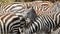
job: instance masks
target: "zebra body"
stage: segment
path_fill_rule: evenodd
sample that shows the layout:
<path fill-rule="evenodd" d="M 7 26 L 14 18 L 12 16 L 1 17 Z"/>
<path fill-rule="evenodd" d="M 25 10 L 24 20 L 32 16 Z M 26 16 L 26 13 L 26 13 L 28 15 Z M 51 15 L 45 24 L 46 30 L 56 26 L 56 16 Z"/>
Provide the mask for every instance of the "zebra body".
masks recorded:
<path fill-rule="evenodd" d="M 31 33 L 32 34 L 32 33 L 41 31 L 46 32 L 50 32 L 50 29 L 53 29 L 55 25 L 55 24 L 52 19 L 48 16 L 43 15 L 45 16 L 41 16 L 37 17 L 34 21 L 30 21 L 32 22 L 28 27 L 29 31 L 30 29 L 29 33 Z"/>
<path fill-rule="evenodd" d="M 42 2 L 44 1 L 41 2 L 35 1 L 33 2 L 18 2 L 12 3 L 3 7 L 3 11 L 7 11 L 6 12 L 10 11 L 13 12 L 11 11 L 16 12 L 14 11 L 19 12 L 19 11 L 23 12 L 26 8 L 31 7 L 33 6 L 35 10 L 40 10 L 42 9 L 42 11 L 48 8 L 49 6 L 49 8 L 54 4 L 50 2 L 45 1 L 47 2 Z M 42 5 L 43 5 L 43 6 L 42 7 Z M 39 8 L 40 9 L 38 9 L 38 8 Z"/>
<path fill-rule="evenodd" d="M 58 19 L 57 20 L 55 18 L 54 16 L 54 20 L 48 15 L 40 15 L 40 16 L 36 18 L 36 19 L 31 21 L 32 23 L 26 27 L 26 31 L 27 29 L 30 30 L 25 32 L 28 33 L 29 31 L 29 34 L 32 34 L 36 32 L 36 33 L 40 31 L 45 32 L 45 34 L 50 34 L 51 30 L 55 30 L 53 29 L 56 28 L 58 24 L 58 23 Z M 55 20 L 57 21 L 57 22 L 55 22 Z M 56 17 L 57 18 L 59 18 L 57 17 Z"/>
<path fill-rule="evenodd" d="M 32 34 L 40 31 L 46 32 L 44 33 L 49 34 L 51 33 L 51 29 L 53 31 L 55 31 L 57 27 L 58 30 L 60 23 L 60 11 L 58 6 L 60 6 L 56 4 L 52 10 L 50 11 L 52 12 L 46 11 L 50 13 L 45 14 L 47 13 L 43 13 L 43 14 L 36 17 L 35 20 L 31 20 L 30 24 L 26 27 L 24 28 L 26 28 L 24 32 L 28 34 Z M 57 11 L 54 10 L 56 9 Z M 55 8 L 55 6 L 56 6 L 56 7 Z M 58 9 L 59 10 L 57 10 L 57 9 Z"/>
<path fill-rule="evenodd" d="M 23 12 L 29 8 L 33 7 L 33 8 L 37 14 L 38 15 L 43 12 L 47 12 L 48 11 L 52 8 L 54 4 L 50 2 L 46 1 L 38 1 L 40 2 L 36 1 L 32 1 L 34 2 L 18 2 L 12 3 L 3 7 L 3 13 L 9 12 L 16 13 L 19 15 L 21 14 L 19 13 L 25 13 Z"/>
<path fill-rule="evenodd" d="M 7 12 L 16 13 L 21 13 L 25 11 L 26 9 L 26 7 L 24 3 L 14 2 L 16 3 L 12 3 L 7 5 L 3 7 L 3 13 L 7 13 L 5 12 L 9 13 Z"/>
<path fill-rule="evenodd" d="M 27 1 L 27 7 L 33 7 L 33 8 L 38 16 L 39 15 L 41 14 L 41 13 L 50 11 L 53 7 L 55 5 L 53 3 L 49 2 L 45 1 L 47 2 L 40 1 L 42 2 L 38 1 L 40 2 L 36 1 L 34 2 L 32 2 L 28 3 Z"/>
<path fill-rule="evenodd" d="M 0 27 L 1 31 L 0 29 L 1 32 L 0 33 L 3 34 L 15 34 L 13 33 L 17 34 L 20 34 L 19 29 L 22 23 L 20 19 L 22 19 L 19 17 L 21 17 L 23 16 L 18 17 L 20 16 L 16 16 L 15 14 L 9 13 L 4 13 L 6 14 L 1 14 L 0 17 L 0 25 L 1 29 Z M 23 23 L 25 23 L 24 21 Z"/>
<path fill-rule="evenodd" d="M 44 17 L 40 16 L 40 18 L 38 17 L 36 18 L 36 20 L 37 20 L 37 18 L 39 18 L 42 22 L 41 22 L 43 25 L 40 25 L 40 21 L 38 22 L 38 21 L 34 21 L 34 20 L 32 20 L 32 24 L 31 25 L 29 25 L 29 27 L 28 27 L 30 29 L 30 32 L 34 33 L 33 32 L 35 32 L 42 29 L 42 28 L 46 27 L 46 29 L 48 29 L 49 32 L 52 29 L 57 26 L 60 23 L 58 22 L 59 20 L 58 19 L 59 17 L 56 17 L 56 15 L 59 16 L 59 15 L 57 15 L 57 14 L 60 14 L 58 13 L 56 14 L 57 13 L 53 14 L 54 15 L 53 18 L 50 18 L 49 14 L 48 16 L 43 16 Z M 44 18 L 44 21 L 42 20 Z M 36 23 L 36 24 L 33 24 L 33 23 Z M 57 18 L 57 20 L 55 18 Z M 47 25 L 45 23 L 47 23 Z M 52 25 L 51 23 L 53 23 Z M 57 22 L 54 22 L 57 21 Z M 39 25 L 38 25 L 39 22 Z M 45 20 L 45 19 L 47 19 Z M 57 23 L 55 24 L 55 23 Z M 40 10 L 40 9 L 39 9 Z M 23 12 L 23 11 L 22 12 Z M 36 11 L 37 12 L 37 11 Z M 40 14 L 40 13 L 39 14 Z M 31 14 L 30 14 L 31 15 Z M 42 17 L 42 18 L 41 17 Z M 45 17 L 45 18 L 44 18 Z M 54 18 L 54 19 L 53 19 Z M 46 21 L 47 20 L 47 21 Z M 43 23 L 42 23 L 43 22 Z M 45 24 L 45 25 L 44 24 Z M 49 25 L 48 25 L 49 24 Z M 56 24 L 57 24 L 57 25 Z M 48 26 L 47 26 L 48 25 Z M 51 26 L 51 27 L 50 27 Z M 46 30 L 45 30 L 46 31 Z"/>
<path fill-rule="evenodd" d="M 30 7 L 31 8 L 27 8 L 27 5 L 29 5 L 25 3 L 21 3 L 17 2 L 19 3 L 12 3 L 4 7 L 2 12 L 0 13 L 14 13 L 19 16 L 19 15 L 23 15 L 21 16 L 26 17 L 26 14 L 28 13 L 32 14 L 30 13 L 35 13 L 31 11 L 35 11 Z M 31 15 L 30 17 L 32 17 Z M 33 15 L 34 17 L 34 14 Z"/>

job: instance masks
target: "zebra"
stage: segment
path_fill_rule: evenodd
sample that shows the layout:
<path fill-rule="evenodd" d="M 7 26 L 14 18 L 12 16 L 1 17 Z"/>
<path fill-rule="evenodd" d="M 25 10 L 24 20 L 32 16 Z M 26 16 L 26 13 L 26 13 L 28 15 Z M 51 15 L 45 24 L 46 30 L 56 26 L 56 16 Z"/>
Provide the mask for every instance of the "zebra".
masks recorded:
<path fill-rule="evenodd" d="M 53 5 L 53 3 L 51 3 L 51 2 L 49 3 L 49 2 L 39 2 L 38 1 L 36 2 L 34 1 L 34 2 L 24 2 L 24 3 L 23 2 L 15 2 L 15 3 L 11 3 L 9 5 L 6 5 L 3 7 L 3 11 L 8 12 L 9 11 L 9 12 L 19 12 L 20 13 L 20 12 L 23 12 L 26 8 L 33 6 L 35 10 L 41 10 L 42 9 L 42 11 L 46 9 L 49 7 L 50 8 L 50 6 L 52 6 Z M 45 5 L 48 5 L 45 7 Z M 38 4 L 38 3 L 40 3 Z M 43 6 L 42 5 L 43 5 Z M 43 8 L 42 7 L 43 7 Z M 45 8 L 44 7 L 45 7 Z M 39 9 L 38 9 L 39 8 Z"/>
<path fill-rule="evenodd" d="M 20 13 L 24 12 L 27 8 L 26 4 L 22 2 L 23 3 L 17 2 L 13 2 L 15 3 L 11 3 L 2 7 L 3 13 L 9 12 L 14 13 Z"/>
<path fill-rule="evenodd" d="M 60 22 L 59 24 L 60 19 L 59 15 L 60 17 L 60 11 L 58 6 L 60 6 L 56 4 L 52 9 L 49 14 L 48 12 L 47 14 L 45 13 L 36 17 L 35 19 L 30 21 L 28 25 L 26 26 L 24 30 L 25 34 L 32 34 L 40 31 L 41 32 L 45 32 L 45 34 L 49 34 L 53 31 L 54 31 L 60 27 Z M 55 10 L 56 8 L 56 12 Z M 30 15 L 31 15 L 31 14 L 30 13 Z"/>
<path fill-rule="evenodd" d="M 17 32 L 20 32 L 18 34 L 22 32 L 20 30 L 22 29 L 23 26 L 27 24 L 24 24 L 25 23 L 25 19 L 28 18 L 28 17 L 32 19 L 34 19 L 36 16 L 34 10 L 32 8 L 30 8 L 24 11 L 23 13 L 19 13 L 20 15 L 16 15 L 16 13 L 13 12 L 12 14 L 11 12 L 6 12 L 6 13 L 0 13 L 1 16 L 0 16 L 0 20 L 1 20 L 0 22 L 1 22 L 2 25 L 1 25 L 1 34 L 7 34 L 11 32 L 11 34 L 14 33 L 17 34 Z M 29 16 L 26 16 L 26 15 L 29 15 Z M 14 16 L 17 16 L 14 18 Z M 21 29 L 18 28 L 20 27 Z M 18 22 L 17 24 L 16 22 Z M 15 19 L 16 18 L 16 20 Z M 8 22 L 6 23 L 6 22 Z M 12 23 L 12 22 L 14 22 Z M 17 26 L 15 27 L 15 26 Z M 32 11 L 33 11 L 33 12 Z M 22 17 L 23 17 L 23 18 Z M 20 19 L 19 19 L 20 18 Z M 16 21 L 16 22 L 15 22 Z M 27 22 L 27 21 L 26 21 Z M 29 21 L 30 22 L 30 21 Z M 11 23 L 10 22 L 11 22 Z M 23 25 L 24 24 L 24 25 Z M 6 32 L 6 33 L 5 33 Z"/>
<path fill-rule="evenodd" d="M 0 13 L 14 13 L 19 16 L 19 15 L 23 15 L 25 17 L 27 13 L 32 13 L 34 15 L 34 10 L 30 7 L 28 8 L 27 9 L 28 6 L 27 5 L 29 4 L 25 3 L 20 2 L 22 3 L 16 2 L 14 3 L 12 3 L 8 5 L 4 6 L 3 11 Z M 30 17 L 32 17 L 31 15 Z M 32 12 L 32 11 L 33 11 L 33 12 Z"/>
<path fill-rule="evenodd" d="M 45 34 L 50 34 L 52 29 L 53 30 L 55 29 L 53 28 L 58 28 L 59 20 L 59 13 L 58 16 L 56 13 L 54 16 L 54 19 L 48 15 L 42 15 L 38 16 L 35 20 L 32 20 L 29 25 L 26 26 L 26 30 L 23 32 L 30 34 L 32 34 L 36 32 L 43 31 L 41 32 L 45 32 Z M 58 17 L 55 16 L 57 15 Z M 27 30 L 28 30 L 28 31 L 27 32 Z M 30 33 L 28 33 L 28 32 L 29 32 Z"/>
<path fill-rule="evenodd" d="M 1 34 L 20 34 L 19 27 L 24 24 L 25 22 L 23 18 L 22 15 L 19 16 L 16 16 L 15 14 L 12 14 L 12 13 L 3 13 L 3 14 L 0 14 L 0 30 L 1 32 L 0 32 Z M 23 20 L 22 19 L 23 19 Z"/>
<path fill-rule="evenodd" d="M 32 33 L 39 32 L 39 30 L 44 31 L 42 32 L 46 31 L 44 32 L 50 32 L 50 28 L 51 29 L 56 25 L 51 18 L 51 17 L 43 15 L 42 15 L 38 17 L 34 20 L 30 22 L 33 22 L 29 25 L 28 26 L 26 29 L 31 31 L 27 31 L 28 34 L 34 34 Z M 29 32 L 30 33 L 28 33 L 28 32 Z M 46 33 L 46 34 L 47 34 L 48 33 Z"/>
<path fill-rule="evenodd" d="M 37 14 L 38 16 L 41 13 L 46 11 L 46 12 L 50 10 L 52 5 L 52 2 L 50 6 L 50 3 L 47 2 L 39 2 L 37 1 L 37 2 L 26 2 L 26 3 L 23 3 L 23 2 L 20 3 L 20 2 L 15 2 L 15 3 L 12 3 L 3 7 L 3 10 L 2 13 L 9 13 L 10 12 L 10 13 L 14 13 L 19 16 L 19 15 L 23 15 L 24 17 L 28 20 L 27 17 L 25 17 L 26 15 L 25 14 L 27 14 L 28 12 L 33 13 L 31 15 L 29 18 L 30 18 L 34 20 L 36 16 L 35 15 Z M 30 12 L 30 9 L 32 6 L 35 12 L 32 11 Z M 36 14 L 34 15 L 34 13 L 36 12 Z M 26 11 L 28 9 L 29 11 Z M 46 4 L 47 6 L 45 6 Z M 44 5 L 42 6 L 42 5 Z M 38 4 L 39 3 L 39 4 Z M 33 14 L 33 15 L 32 15 Z M 33 15 L 34 15 L 34 16 Z M 33 16 L 33 17 L 32 17 Z"/>
<path fill-rule="evenodd" d="M 33 7 L 33 8 L 37 14 L 38 16 L 39 14 L 39 13 L 51 11 L 49 10 L 55 5 L 53 3 L 49 2 L 41 2 L 35 1 L 37 2 L 33 2 L 27 3 L 27 7 Z"/>

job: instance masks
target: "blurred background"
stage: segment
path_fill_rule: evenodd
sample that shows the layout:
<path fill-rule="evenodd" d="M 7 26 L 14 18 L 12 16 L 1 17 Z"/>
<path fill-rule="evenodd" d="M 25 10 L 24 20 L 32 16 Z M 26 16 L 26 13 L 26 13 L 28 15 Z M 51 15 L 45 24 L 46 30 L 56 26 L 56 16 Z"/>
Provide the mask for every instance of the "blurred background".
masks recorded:
<path fill-rule="evenodd" d="M 60 1 L 60 0 L 0 0 L 0 5 L 2 3 L 6 3 L 7 4 L 13 2 L 27 2 L 38 1 L 52 1 L 50 2 Z"/>
<path fill-rule="evenodd" d="M 56 1 L 60 1 L 60 0 L 0 0 L 0 4 L 2 1 L 2 3 L 6 3 L 15 2 L 27 2 L 38 1 L 49 1 L 53 2 Z"/>

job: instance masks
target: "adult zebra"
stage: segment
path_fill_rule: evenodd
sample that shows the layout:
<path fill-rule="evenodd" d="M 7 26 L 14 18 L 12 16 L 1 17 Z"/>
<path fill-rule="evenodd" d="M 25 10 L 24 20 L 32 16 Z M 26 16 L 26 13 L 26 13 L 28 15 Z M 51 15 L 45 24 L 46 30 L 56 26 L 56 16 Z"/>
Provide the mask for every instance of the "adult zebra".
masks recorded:
<path fill-rule="evenodd" d="M 47 16 L 47 18 L 48 18 L 48 17 Z"/>
<path fill-rule="evenodd" d="M 32 21 L 28 23 L 30 24 L 24 28 L 26 28 L 24 32 L 28 34 L 32 34 L 35 32 L 42 31 L 46 33 L 44 34 L 50 34 L 51 30 L 53 31 L 57 29 L 55 28 L 59 28 L 60 24 L 59 20 L 60 22 L 60 14 L 59 5 L 56 4 L 52 9 L 51 11 L 46 11 L 50 13 L 45 14 L 47 13 L 43 13 L 43 14 L 36 17 L 35 20 L 30 20 Z M 56 8 L 56 12 L 55 10 Z M 29 32 L 30 33 L 28 33 L 28 32 Z"/>
<path fill-rule="evenodd" d="M 35 18 L 34 13 L 35 13 L 33 9 L 30 7 L 28 8 L 27 4 L 28 6 L 28 4 L 24 2 L 25 3 L 21 2 L 22 3 L 18 2 L 14 2 L 16 3 L 12 3 L 3 7 L 3 11 L 0 13 L 14 13 L 19 16 L 19 15 L 23 15 L 23 17 L 25 17 L 27 13 L 32 14 Z M 30 17 L 32 17 L 31 14 Z M 32 13 L 32 11 L 33 11 L 33 12 Z"/>
<path fill-rule="evenodd" d="M 0 15 L 0 20 L 1 24 L 0 22 L 1 26 L 1 34 L 8 34 L 9 32 L 13 32 L 10 34 L 14 33 L 17 34 L 17 32 L 21 32 L 22 31 L 18 31 L 21 29 L 18 29 L 24 26 L 23 24 L 25 24 L 25 19 L 28 18 L 28 17 L 32 19 L 34 19 L 36 17 L 35 14 L 34 10 L 31 8 L 28 9 L 24 11 L 26 12 L 21 13 L 20 12 L 18 16 L 16 15 L 17 13 L 12 12 L 14 13 L 8 12 L 4 13 L 0 13 L 1 17 Z M 25 16 L 28 15 L 30 16 Z M 33 12 L 32 13 L 32 11 L 33 11 Z M 25 17 L 26 17 L 27 18 L 25 18 Z M 19 18 L 20 18 L 20 19 L 19 20 Z M 24 19 L 21 19 L 22 18 Z M 22 25 L 22 26 L 21 27 L 21 25 Z M 16 26 L 16 27 L 15 28 L 15 26 Z M 18 34 L 19 34 L 20 33 L 18 33 Z"/>
<path fill-rule="evenodd" d="M 40 2 L 41 1 L 37 2 L 39 1 L 34 2 L 36 1 L 32 2 L 20 2 L 10 3 L 10 4 L 3 7 L 4 14 L 6 12 L 13 12 L 17 13 L 20 12 L 18 13 L 23 12 L 27 9 L 33 6 L 34 10 L 38 11 L 36 10 L 40 11 L 40 10 L 44 11 L 48 11 L 53 4 L 54 3 L 48 2 L 42 2 L 44 1 Z"/>
<path fill-rule="evenodd" d="M 8 13 L 2 13 L 4 14 L 0 14 L 0 30 L 1 32 L 0 33 L 3 34 L 20 34 L 19 29 L 19 27 L 25 23 L 25 22 L 24 18 L 23 20 L 21 20 L 22 16 L 21 15 L 19 16 L 14 15 L 16 14 Z"/>
<path fill-rule="evenodd" d="M 35 11 L 37 13 L 40 13 L 40 10 L 42 12 L 46 12 L 50 10 L 54 5 L 53 3 L 46 1 L 38 1 L 40 2 L 36 1 L 32 1 L 34 2 L 18 2 L 12 3 L 3 7 L 3 13 L 9 12 L 14 13 L 18 13 L 19 16 L 21 12 L 22 13 L 27 9 L 31 7 L 33 7 L 33 8 Z M 40 14 L 38 14 L 36 14 L 38 15 Z"/>
<path fill-rule="evenodd" d="M 42 2 L 38 1 L 40 2 L 36 1 L 31 2 L 29 3 L 30 2 L 25 3 L 27 4 L 27 7 L 33 7 L 33 8 L 37 14 L 38 16 L 39 14 L 40 13 L 49 11 L 53 8 L 54 4 L 50 2 L 46 1 L 40 1 Z"/>
<path fill-rule="evenodd" d="M 26 28 L 27 30 L 25 32 L 27 32 L 28 34 L 31 34 L 35 32 L 39 32 L 39 31 L 45 32 L 45 34 L 50 34 L 51 31 L 52 30 L 54 31 L 55 28 L 58 28 L 59 25 L 60 24 L 59 22 L 60 20 L 59 19 L 60 17 L 59 17 L 60 15 L 59 14 L 60 12 L 59 12 L 53 16 L 55 18 L 53 18 L 51 16 L 45 14 L 45 15 L 40 15 L 40 16 L 38 16 L 35 20 L 32 20 L 28 26 L 26 26 Z M 29 31 L 28 31 L 29 30 Z M 29 33 L 28 32 L 29 32 Z"/>

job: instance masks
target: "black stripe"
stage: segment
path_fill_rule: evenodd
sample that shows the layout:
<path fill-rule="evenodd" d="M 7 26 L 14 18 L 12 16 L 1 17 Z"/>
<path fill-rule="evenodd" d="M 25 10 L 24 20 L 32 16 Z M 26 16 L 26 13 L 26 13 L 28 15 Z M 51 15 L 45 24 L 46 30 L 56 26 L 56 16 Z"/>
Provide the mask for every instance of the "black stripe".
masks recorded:
<path fill-rule="evenodd" d="M 48 17 L 50 18 L 53 29 L 56 25 L 57 24 L 53 24 L 56 23 L 52 21 L 54 20 L 49 16 Z"/>
<path fill-rule="evenodd" d="M 50 19 L 48 15 L 47 17 L 48 22 L 49 21 L 48 23 L 50 23 L 50 27 L 49 25 L 50 31 L 52 29 L 52 25 L 50 20 L 48 19 Z"/>
<path fill-rule="evenodd" d="M 6 24 L 8 20 L 12 17 L 14 16 L 12 15 L 11 15 L 5 20 L 5 24 Z"/>
<path fill-rule="evenodd" d="M 19 19 L 20 18 L 15 18 L 8 24 L 7 29 L 8 29 L 11 23 L 12 23 Z M 14 25 L 13 23 L 12 27 Z M 17 24 L 19 23 L 14 23 Z"/>
<path fill-rule="evenodd" d="M 23 7 L 22 5 L 18 5 L 14 6 L 11 8 L 9 9 L 11 10 L 17 7 Z M 22 8 L 22 9 L 23 9 L 24 8 Z M 20 10 L 21 10 L 21 9 L 20 8 Z"/>
<path fill-rule="evenodd" d="M 19 5 L 13 6 L 15 4 L 11 4 L 10 6 L 6 5 L 9 6 L 4 10 L 6 10 L 12 6 L 14 7 L 11 8 L 11 9 L 15 7 L 21 6 L 23 5 Z"/>

